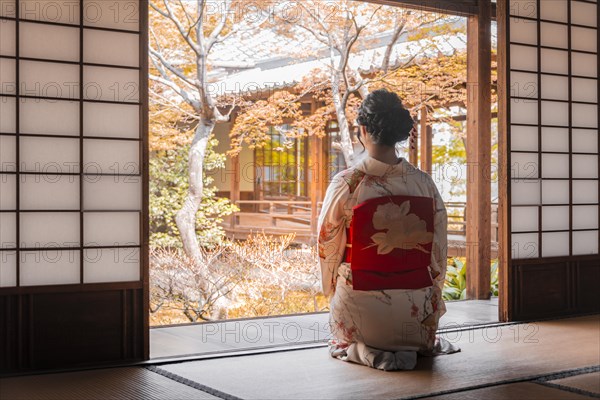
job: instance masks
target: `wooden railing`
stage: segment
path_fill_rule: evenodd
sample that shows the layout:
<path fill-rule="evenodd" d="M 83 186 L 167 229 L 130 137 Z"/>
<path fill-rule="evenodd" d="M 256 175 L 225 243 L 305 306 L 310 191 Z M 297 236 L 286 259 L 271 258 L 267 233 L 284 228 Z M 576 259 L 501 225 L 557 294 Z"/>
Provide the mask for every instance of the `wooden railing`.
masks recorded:
<path fill-rule="evenodd" d="M 270 200 L 241 200 L 234 203 L 242 210 L 250 209 L 253 211 L 240 211 L 229 217 L 225 224 L 226 229 L 232 234 L 242 236 L 253 231 L 263 231 L 270 234 L 280 234 L 295 232 L 301 238 L 310 236 L 311 232 L 315 232 L 317 221 L 311 209 L 311 201 Z M 446 206 L 448 214 L 448 235 L 466 236 L 466 219 L 465 215 L 466 203 L 458 202 L 447 202 Z M 496 243 L 498 236 L 498 204 L 492 204 L 492 241 Z M 317 216 L 322 206 L 322 201 L 317 204 Z"/>

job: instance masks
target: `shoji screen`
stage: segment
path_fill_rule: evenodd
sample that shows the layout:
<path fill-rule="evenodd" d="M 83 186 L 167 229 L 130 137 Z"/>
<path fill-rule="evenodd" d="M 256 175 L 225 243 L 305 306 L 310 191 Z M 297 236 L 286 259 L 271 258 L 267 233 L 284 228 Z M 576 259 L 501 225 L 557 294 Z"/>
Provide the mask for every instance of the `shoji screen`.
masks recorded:
<path fill-rule="evenodd" d="M 597 308 L 597 289 L 591 284 L 600 278 L 599 237 L 600 216 L 599 209 L 599 174 L 598 51 L 598 5 L 596 1 L 572 0 L 522 0 L 503 3 L 507 8 L 504 20 L 507 39 L 505 57 L 508 149 L 510 172 L 509 182 L 511 261 L 511 271 L 514 299 L 514 315 L 523 317 L 572 313 Z"/>
<path fill-rule="evenodd" d="M 144 354 L 145 301 L 144 288 L 146 273 L 145 245 L 146 171 L 145 165 L 146 63 L 146 1 L 136 0 L 0 0 L 0 317 L 1 369 L 12 370 L 142 358 Z"/>

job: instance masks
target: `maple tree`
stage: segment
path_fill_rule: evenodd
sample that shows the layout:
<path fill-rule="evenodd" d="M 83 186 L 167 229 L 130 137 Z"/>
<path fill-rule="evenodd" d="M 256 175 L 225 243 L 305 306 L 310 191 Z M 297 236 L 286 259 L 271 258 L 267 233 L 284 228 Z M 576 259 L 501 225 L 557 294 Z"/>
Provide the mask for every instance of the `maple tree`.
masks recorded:
<path fill-rule="evenodd" d="M 301 47 L 294 56 L 299 60 L 309 57 L 322 58 L 324 65 L 308 74 L 292 88 L 287 88 L 288 95 L 273 94 L 266 101 L 254 103 L 242 108 L 231 133 L 232 141 L 232 153 L 238 152 L 241 145 L 246 144 L 251 148 L 263 145 L 267 139 L 265 126 L 275 125 L 284 117 L 292 121 L 285 135 L 290 138 L 306 135 L 324 136 L 327 123 L 334 117 L 340 132 L 340 141 L 332 144 L 343 153 L 346 165 L 352 165 L 354 157 L 354 149 L 351 132 L 357 108 L 361 101 L 377 83 L 399 91 L 385 81 L 389 77 L 393 80 L 394 74 L 407 66 L 417 63 L 430 62 L 432 54 L 443 55 L 444 40 L 449 34 L 464 33 L 464 26 L 437 14 L 417 12 L 396 7 L 380 6 L 368 3 L 345 0 L 323 2 L 316 0 L 307 0 L 296 4 L 298 11 L 293 18 L 275 18 L 272 27 L 282 36 L 291 38 L 307 36 L 314 44 Z M 313 112 L 308 115 L 300 115 L 297 109 L 290 115 L 284 115 L 291 106 L 285 102 L 306 100 L 307 95 L 314 104 Z M 375 48 L 379 50 L 371 53 L 368 70 L 361 70 L 357 56 Z M 396 47 L 403 37 L 420 43 L 415 46 L 409 46 L 401 52 Z M 416 107 L 426 99 L 413 104 L 410 98 L 408 102 Z M 404 97 L 402 89 L 399 94 Z"/>

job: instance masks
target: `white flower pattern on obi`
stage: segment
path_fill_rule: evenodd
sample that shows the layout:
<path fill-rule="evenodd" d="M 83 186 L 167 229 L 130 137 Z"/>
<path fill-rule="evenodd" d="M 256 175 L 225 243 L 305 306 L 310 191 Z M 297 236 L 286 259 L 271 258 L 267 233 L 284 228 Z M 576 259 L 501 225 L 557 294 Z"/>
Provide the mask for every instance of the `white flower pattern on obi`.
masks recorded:
<path fill-rule="evenodd" d="M 399 205 L 391 202 L 377 207 L 377 211 L 373 214 L 373 225 L 376 230 L 387 230 L 387 232 L 378 232 L 371 237 L 374 243 L 373 246 L 377 246 L 377 253 L 382 255 L 391 253 L 395 248 L 407 250 L 416 249 L 425 253 L 430 253 L 422 245 L 433 242 L 433 232 L 428 232 L 425 221 L 420 219 L 416 214 L 409 214 L 410 208 L 410 202 L 406 201 Z"/>

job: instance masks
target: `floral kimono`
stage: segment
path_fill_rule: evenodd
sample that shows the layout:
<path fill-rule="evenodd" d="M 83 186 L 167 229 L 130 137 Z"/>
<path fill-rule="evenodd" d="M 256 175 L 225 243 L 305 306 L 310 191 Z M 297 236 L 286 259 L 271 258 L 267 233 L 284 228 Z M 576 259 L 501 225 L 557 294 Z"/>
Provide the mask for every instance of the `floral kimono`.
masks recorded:
<path fill-rule="evenodd" d="M 439 319 L 446 311 L 442 296 L 446 270 L 447 244 L 447 215 L 443 201 L 431 177 L 403 159 L 396 165 L 389 165 L 367 156 L 354 167 L 343 171 L 334 177 L 327 191 L 319 220 L 319 253 L 323 290 L 330 298 L 330 325 L 332 336 L 330 343 L 330 353 L 334 357 L 386 370 L 413 369 L 416 363 L 417 352 L 429 355 L 454 352 L 460 350 L 436 335 Z M 404 222 L 410 221 L 410 232 L 403 232 L 404 236 L 410 236 L 411 247 L 426 254 L 428 286 L 414 289 L 354 290 L 352 270 L 347 253 L 350 248 L 348 233 L 353 217 L 353 208 L 370 200 L 391 196 L 413 196 L 433 199 L 431 233 L 425 227 L 425 223 L 411 212 L 408 202 L 397 205 L 390 204 L 378 208 L 373 215 L 373 225 L 382 231 L 372 236 L 377 251 L 372 263 L 382 263 L 379 255 L 383 256 L 401 245 L 394 242 L 394 218 L 404 218 Z M 361 226 L 352 226 L 353 230 L 361 230 Z"/>

